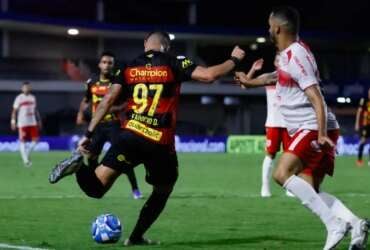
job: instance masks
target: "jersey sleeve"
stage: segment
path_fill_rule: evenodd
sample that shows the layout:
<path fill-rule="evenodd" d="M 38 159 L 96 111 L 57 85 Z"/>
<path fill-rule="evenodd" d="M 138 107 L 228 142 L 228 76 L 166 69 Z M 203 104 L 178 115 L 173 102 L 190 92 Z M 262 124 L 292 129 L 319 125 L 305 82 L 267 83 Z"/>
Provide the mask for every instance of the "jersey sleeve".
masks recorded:
<path fill-rule="evenodd" d="M 299 50 L 294 54 L 291 59 L 290 66 L 291 71 L 290 73 L 292 77 L 298 84 L 301 89 L 304 90 L 309 87 L 313 85 L 319 84 L 319 80 L 316 75 L 316 70 L 313 65 L 314 62 L 311 62 L 310 56 L 306 53 L 301 50 Z"/>
<path fill-rule="evenodd" d="M 175 68 L 176 75 L 176 78 L 181 82 L 191 80 L 191 76 L 193 72 L 197 66 L 193 61 L 184 56 L 177 56 L 174 60 L 173 65 L 174 63 L 173 67 Z"/>
<path fill-rule="evenodd" d="M 18 109 L 19 107 L 19 96 L 17 96 L 14 101 L 13 105 L 13 109 Z"/>

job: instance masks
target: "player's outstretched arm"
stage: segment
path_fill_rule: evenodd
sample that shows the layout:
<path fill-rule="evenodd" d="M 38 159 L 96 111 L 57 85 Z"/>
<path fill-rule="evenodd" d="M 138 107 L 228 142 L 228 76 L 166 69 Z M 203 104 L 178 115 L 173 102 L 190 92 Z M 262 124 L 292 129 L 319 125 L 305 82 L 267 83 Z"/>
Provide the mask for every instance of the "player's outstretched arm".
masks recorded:
<path fill-rule="evenodd" d="M 277 76 L 276 72 L 266 73 L 261 75 L 256 78 L 248 78 L 248 75 L 243 72 L 235 72 L 235 76 L 234 78 L 236 82 L 237 83 L 244 86 L 248 88 L 260 87 L 268 85 L 275 84 L 277 80 Z"/>
<path fill-rule="evenodd" d="M 105 95 L 103 99 L 98 106 L 96 111 L 92 119 L 89 124 L 87 131 L 84 137 L 80 140 L 78 148 L 79 151 L 83 153 L 89 153 L 86 147 L 90 142 L 90 139 L 93 133 L 93 132 L 98 124 L 104 117 L 113 105 L 115 101 L 119 96 L 121 91 L 122 86 L 119 84 L 113 84 L 110 89 L 109 93 Z"/>
<path fill-rule="evenodd" d="M 85 96 L 81 101 L 79 107 L 79 108 L 76 119 L 76 124 L 78 125 L 82 125 L 84 122 L 84 117 L 83 113 L 86 108 L 88 107 L 89 103 L 88 99 Z"/>
<path fill-rule="evenodd" d="M 334 147 L 335 145 L 331 139 L 327 136 L 327 111 L 325 108 L 325 102 L 321 92 L 318 84 L 314 84 L 304 90 L 305 93 L 312 105 L 315 111 L 317 119 L 318 125 L 318 143 L 322 146 L 327 146 Z"/>
<path fill-rule="evenodd" d="M 125 109 L 126 105 L 127 107 L 127 102 L 123 102 L 122 104 L 112 106 L 109 110 L 110 113 L 120 112 Z"/>
<path fill-rule="evenodd" d="M 208 67 L 201 66 L 197 66 L 193 72 L 192 73 L 191 78 L 194 80 L 207 83 L 210 83 L 214 81 L 220 77 L 225 75 L 235 68 L 236 65 L 244 58 L 245 54 L 244 50 L 241 49 L 237 46 L 235 46 L 231 54 L 231 55 L 230 59 L 226 60 L 224 63 Z"/>
<path fill-rule="evenodd" d="M 264 60 L 261 58 L 255 61 L 247 74 L 247 78 L 251 79 L 254 76 L 255 72 L 261 70 L 263 66 Z"/>

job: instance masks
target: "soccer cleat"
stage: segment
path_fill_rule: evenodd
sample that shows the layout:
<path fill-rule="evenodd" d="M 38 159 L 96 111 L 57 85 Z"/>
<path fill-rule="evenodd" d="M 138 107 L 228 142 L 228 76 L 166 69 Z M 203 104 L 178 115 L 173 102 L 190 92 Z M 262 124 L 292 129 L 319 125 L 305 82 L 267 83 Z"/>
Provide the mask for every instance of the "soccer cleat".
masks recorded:
<path fill-rule="evenodd" d="M 331 225 L 330 228 L 327 228 L 328 232 L 326 242 L 324 248 L 324 250 L 330 250 L 335 249 L 335 248 L 341 241 L 346 235 L 350 229 L 350 224 L 339 218 L 334 218 L 335 222 L 334 220 L 332 227 Z"/>
<path fill-rule="evenodd" d="M 142 199 L 143 197 L 143 196 L 139 189 L 136 189 L 132 191 L 133 198 L 136 200 L 137 199 Z"/>
<path fill-rule="evenodd" d="M 363 219 L 359 221 L 353 226 L 351 233 L 351 242 L 349 248 L 349 250 L 365 250 L 367 246 L 368 234 L 370 227 L 370 221 L 366 219 Z"/>
<path fill-rule="evenodd" d="M 267 188 L 263 186 L 262 185 L 261 192 L 261 197 L 266 198 L 270 197 L 272 196 L 270 191 L 269 188 Z"/>
<path fill-rule="evenodd" d="M 286 193 L 285 193 L 287 197 L 295 197 L 295 195 L 288 190 L 286 190 Z"/>
<path fill-rule="evenodd" d="M 65 159 L 56 165 L 52 170 L 49 176 L 49 181 L 52 185 L 53 184 L 57 182 L 64 177 L 72 174 L 76 172 L 82 166 L 83 160 L 83 156 L 78 152 L 76 151 L 72 153 L 72 154 L 69 158 Z"/>
<path fill-rule="evenodd" d="M 124 245 L 124 246 L 128 247 L 130 246 L 143 245 L 141 246 L 148 245 L 158 245 L 162 244 L 158 241 L 156 241 L 148 239 L 144 239 L 144 238 L 137 240 L 133 240 L 128 238 L 128 239 L 125 240 Z"/>
<path fill-rule="evenodd" d="M 30 168 L 32 166 L 32 162 L 30 161 L 28 161 L 24 163 L 24 165 L 26 168 Z"/>
<path fill-rule="evenodd" d="M 364 163 L 363 160 L 356 160 L 356 164 L 358 167 L 362 167 Z"/>

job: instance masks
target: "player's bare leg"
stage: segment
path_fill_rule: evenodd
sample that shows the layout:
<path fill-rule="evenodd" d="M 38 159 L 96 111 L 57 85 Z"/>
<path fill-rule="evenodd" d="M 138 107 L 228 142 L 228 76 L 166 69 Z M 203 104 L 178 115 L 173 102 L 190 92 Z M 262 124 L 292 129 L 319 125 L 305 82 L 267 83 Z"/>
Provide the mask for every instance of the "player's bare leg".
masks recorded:
<path fill-rule="evenodd" d="M 106 192 L 108 191 L 115 181 L 122 173 L 118 171 L 103 165 L 98 166 L 96 169 L 91 168 L 85 165 L 76 172 L 76 178 L 79 185 L 82 191 L 84 191 L 86 195 L 90 197 L 99 199 L 103 197 Z"/>
<path fill-rule="evenodd" d="M 160 244 L 160 242 L 147 239 L 143 237 L 144 234 L 155 221 L 159 216 L 163 210 L 172 191 L 174 185 L 158 185 L 153 187 L 153 191 L 144 205 L 141 211 L 137 222 L 135 227 L 130 236 L 124 243 L 125 246 L 138 245 L 151 245 Z"/>
<path fill-rule="evenodd" d="M 319 217 L 326 227 L 328 233 L 326 242 L 323 250 L 333 249 L 344 237 L 349 229 L 349 225 L 344 221 L 336 216 L 321 198 L 314 188 L 318 188 L 319 183 L 312 178 L 312 176 L 304 176 L 298 177 L 296 174 L 300 173 L 303 169 L 303 165 L 300 159 L 295 155 L 286 151 L 281 157 L 274 173 L 274 179 L 286 189 L 293 193 L 302 203 L 306 207 Z"/>
<path fill-rule="evenodd" d="M 139 199 L 143 198 L 143 197 L 138 187 L 137 180 L 133 169 L 130 168 L 125 171 L 125 173 L 128 179 L 131 186 L 133 198 L 135 199 Z M 90 154 L 86 157 L 88 157 L 88 167 L 95 169 L 99 164 L 98 161 L 99 156 L 97 155 Z"/>

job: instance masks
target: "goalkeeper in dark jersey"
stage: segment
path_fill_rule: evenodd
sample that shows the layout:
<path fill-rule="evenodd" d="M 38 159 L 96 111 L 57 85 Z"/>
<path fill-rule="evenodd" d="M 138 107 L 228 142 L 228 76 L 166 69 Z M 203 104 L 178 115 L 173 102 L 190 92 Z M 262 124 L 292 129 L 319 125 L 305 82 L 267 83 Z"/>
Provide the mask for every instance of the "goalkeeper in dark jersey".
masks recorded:
<path fill-rule="evenodd" d="M 121 125 L 121 132 L 117 135 L 117 139 L 105 156 L 102 162 L 94 171 L 83 165 L 82 161 L 77 161 L 59 168 L 54 168 L 50 175 L 49 179 L 53 184 L 68 174 L 75 173 L 79 186 L 88 196 L 100 198 L 109 190 L 119 175 L 127 169 L 143 164 L 146 171 L 146 181 L 153 186 L 152 192 L 142 209 L 136 224 L 125 245 L 139 245 L 158 244 L 159 242 L 144 238 L 144 234 L 159 216 L 164 208 L 178 178 L 178 163 L 174 143 L 174 139 L 181 82 L 193 80 L 209 83 L 233 70 L 237 63 L 244 58 L 244 51 L 236 46 L 227 60 L 218 65 L 207 67 L 197 66 L 189 59 L 183 56 L 179 57 L 173 56 L 168 52 L 170 48 L 170 39 L 168 34 L 164 32 L 150 32 L 144 40 L 144 52 L 130 63 L 127 66 L 115 80 L 109 92 L 99 105 L 84 137 L 79 144 L 80 152 L 87 153 L 97 126 L 117 99 L 123 92 L 126 96 L 127 104 L 124 111 L 126 118 Z"/>

